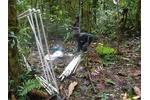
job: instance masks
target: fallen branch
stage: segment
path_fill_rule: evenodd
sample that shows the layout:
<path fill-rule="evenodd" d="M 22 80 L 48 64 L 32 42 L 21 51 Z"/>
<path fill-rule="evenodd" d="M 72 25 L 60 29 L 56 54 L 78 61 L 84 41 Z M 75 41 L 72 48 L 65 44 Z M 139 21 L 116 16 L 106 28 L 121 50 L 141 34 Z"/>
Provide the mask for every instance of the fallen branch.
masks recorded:
<path fill-rule="evenodd" d="M 63 90 L 65 94 L 64 98 L 65 97 L 69 96 L 68 95 L 65 89 L 63 87 Z"/>
<path fill-rule="evenodd" d="M 87 58 L 84 64 L 84 65 L 88 72 L 88 77 L 94 91 L 96 94 L 96 90 L 93 84 L 90 72 L 90 69 L 88 67 L 88 60 Z"/>
<path fill-rule="evenodd" d="M 91 84 L 94 91 L 96 93 L 96 90 L 93 84 L 91 76 L 89 69 L 87 68 L 88 69 L 88 78 L 89 78 Z M 87 66 L 88 67 L 88 66 Z"/>

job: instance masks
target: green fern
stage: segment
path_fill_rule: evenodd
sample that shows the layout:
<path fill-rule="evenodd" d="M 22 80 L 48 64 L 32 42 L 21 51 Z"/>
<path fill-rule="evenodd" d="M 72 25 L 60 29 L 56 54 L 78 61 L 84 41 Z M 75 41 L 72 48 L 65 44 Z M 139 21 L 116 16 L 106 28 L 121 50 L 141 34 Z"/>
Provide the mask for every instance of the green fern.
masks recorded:
<path fill-rule="evenodd" d="M 20 95 L 22 96 L 26 94 L 32 90 L 34 89 L 38 89 L 42 87 L 41 86 L 40 82 L 36 79 L 30 79 L 24 83 L 23 82 L 23 86 L 20 86 L 21 90 L 20 91 Z"/>

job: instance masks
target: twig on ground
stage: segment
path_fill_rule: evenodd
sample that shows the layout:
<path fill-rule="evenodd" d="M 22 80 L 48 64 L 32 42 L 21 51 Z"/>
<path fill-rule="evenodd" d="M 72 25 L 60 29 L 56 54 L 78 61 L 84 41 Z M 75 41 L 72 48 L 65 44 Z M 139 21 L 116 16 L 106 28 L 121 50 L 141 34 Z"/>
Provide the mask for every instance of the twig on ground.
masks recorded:
<path fill-rule="evenodd" d="M 65 99 L 68 95 L 65 89 L 63 87 L 63 90 L 65 94 L 64 98 L 65 96 Z"/>

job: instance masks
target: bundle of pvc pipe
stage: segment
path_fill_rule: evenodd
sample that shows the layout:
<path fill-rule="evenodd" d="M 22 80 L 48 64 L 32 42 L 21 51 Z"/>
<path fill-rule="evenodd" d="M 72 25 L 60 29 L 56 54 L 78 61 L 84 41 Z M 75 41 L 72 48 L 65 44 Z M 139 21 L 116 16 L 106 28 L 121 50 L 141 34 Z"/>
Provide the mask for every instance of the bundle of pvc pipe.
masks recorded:
<path fill-rule="evenodd" d="M 47 82 L 42 76 L 38 77 L 40 76 L 35 75 L 36 78 L 40 83 L 46 90 L 50 95 L 54 94 L 54 91 L 58 93 L 60 92 L 56 89 L 56 88 L 52 86 L 52 84 Z"/>
<path fill-rule="evenodd" d="M 60 79 L 61 77 L 61 81 L 66 77 L 70 75 L 72 73 L 74 73 L 78 66 L 81 60 L 81 55 L 79 55 L 73 58 L 73 59 L 68 65 L 63 72 L 59 77 Z"/>

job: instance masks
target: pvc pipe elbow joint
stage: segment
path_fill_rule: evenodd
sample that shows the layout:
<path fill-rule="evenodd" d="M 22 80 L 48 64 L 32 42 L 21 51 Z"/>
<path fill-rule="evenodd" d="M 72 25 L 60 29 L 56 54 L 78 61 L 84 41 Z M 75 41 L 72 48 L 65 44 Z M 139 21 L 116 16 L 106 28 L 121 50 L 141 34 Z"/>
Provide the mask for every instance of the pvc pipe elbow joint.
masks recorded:
<path fill-rule="evenodd" d="M 40 13 L 41 13 L 40 9 L 38 9 L 37 12 Z"/>
<path fill-rule="evenodd" d="M 32 10 L 30 9 L 27 10 L 30 12 L 32 12 Z"/>
<path fill-rule="evenodd" d="M 33 7 L 32 11 L 35 13 L 36 13 L 36 11 Z"/>

